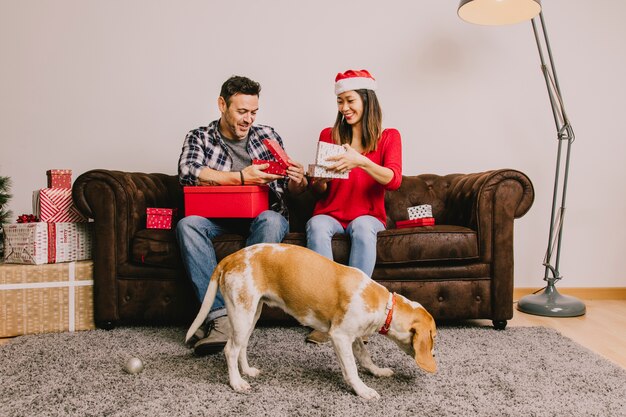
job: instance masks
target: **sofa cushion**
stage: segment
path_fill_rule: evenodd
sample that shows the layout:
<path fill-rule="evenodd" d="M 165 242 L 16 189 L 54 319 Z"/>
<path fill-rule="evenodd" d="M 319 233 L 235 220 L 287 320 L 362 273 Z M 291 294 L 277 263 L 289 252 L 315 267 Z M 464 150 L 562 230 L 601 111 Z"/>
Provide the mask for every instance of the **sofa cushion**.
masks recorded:
<path fill-rule="evenodd" d="M 436 226 L 408 228 L 402 229 L 391 229 L 383 231 L 378 234 L 377 251 L 377 265 L 402 265 L 433 261 L 470 261 L 479 259 L 478 240 L 476 231 L 465 227 L 449 225 L 440 225 Z"/>
<path fill-rule="evenodd" d="M 478 244 L 476 231 L 458 226 L 440 225 L 432 227 L 422 227 L 386 230 L 379 233 L 377 247 L 377 265 L 408 265 L 421 262 L 440 261 L 465 261 L 478 259 Z M 131 256 L 134 263 L 167 268 L 177 268 L 183 266 L 173 230 L 143 229 L 136 233 L 132 241 Z M 238 235 L 227 234 L 214 239 L 214 246 L 218 260 L 244 247 L 245 239 Z M 347 263 L 350 249 L 350 242 L 347 236 L 338 236 L 333 237 L 333 250 L 336 262 Z M 302 246 L 306 245 L 305 235 L 301 233 L 289 233 L 283 242 Z"/>

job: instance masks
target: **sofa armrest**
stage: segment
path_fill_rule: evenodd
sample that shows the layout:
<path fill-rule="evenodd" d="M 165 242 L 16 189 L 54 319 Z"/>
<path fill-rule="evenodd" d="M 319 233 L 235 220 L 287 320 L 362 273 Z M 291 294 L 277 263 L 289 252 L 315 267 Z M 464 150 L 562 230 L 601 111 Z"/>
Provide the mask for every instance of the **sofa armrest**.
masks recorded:
<path fill-rule="evenodd" d="M 177 208 L 181 212 L 183 205 L 183 195 L 177 177 L 173 175 L 160 174 L 134 173 L 99 169 L 86 172 L 79 176 L 74 183 L 72 192 L 74 203 L 80 212 L 87 217 L 94 219 L 94 298 L 100 311 L 96 311 L 96 319 L 100 321 L 117 321 L 117 291 L 116 278 L 120 268 L 131 261 L 131 250 L 132 238 L 138 230 L 145 228 L 146 216 L 146 207 L 160 207 Z"/>
<path fill-rule="evenodd" d="M 512 249 L 513 239 L 513 220 L 522 217 L 531 207 L 534 200 L 534 191 L 532 183 L 526 175 L 518 171 L 509 169 L 490 171 L 468 174 L 453 174 L 448 189 L 445 205 L 444 222 L 468 227 L 478 232 L 480 256 L 484 262 L 492 262 L 494 258 L 494 250 L 502 246 Z"/>
<path fill-rule="evenodd" d="M 514 220 L 523 216 L 530 208 L 534 200 L 534 191 L 532 183 L 526 175 L 516 170 L 504 169 L 494 171 L 456 176 L 451 184 L 446 205 L 450 221 L 463 223 L 478 232 L 480 261 L 491 264 L 492 286 L 492 300 L 499 300 L 492 307 L 492 317 L 495 322 L 512 318 L 512 298 L 514 286 Z"/>

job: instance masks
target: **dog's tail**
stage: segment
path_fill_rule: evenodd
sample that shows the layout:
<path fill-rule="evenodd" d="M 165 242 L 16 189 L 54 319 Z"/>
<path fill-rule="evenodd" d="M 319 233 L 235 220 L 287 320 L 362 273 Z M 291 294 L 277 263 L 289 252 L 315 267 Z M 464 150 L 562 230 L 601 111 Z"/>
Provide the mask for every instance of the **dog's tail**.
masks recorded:
<path fill-rule="evenodd" d="M 212 276 L 206 293 L 200 309 L 198 314 L 191 325 L 186 335 L 185 341 L 187 342 L 206 319 L 210 311 L 210 309 L 215 299 L 218 289 L 219 275 L 223 274 L 223 269 L 218 266 L 214 272 Z"/>

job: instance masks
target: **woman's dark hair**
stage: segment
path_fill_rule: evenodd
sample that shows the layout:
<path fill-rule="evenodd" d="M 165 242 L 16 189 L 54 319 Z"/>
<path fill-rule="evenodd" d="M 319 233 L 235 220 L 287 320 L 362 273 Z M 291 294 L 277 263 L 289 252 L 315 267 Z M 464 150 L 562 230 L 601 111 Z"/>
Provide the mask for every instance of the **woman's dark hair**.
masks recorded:
<path fill-rule="evenodd" d="M 359 95 L 363 102 L 363 115 L 361 120 L 362 128 L 362 146 L 365 154 L 375 150 L 382 132 L 382 111 L 376 95 L 373 90 L 363 89 L 355 90 Z M 342 113 L 338 112 L 335 124 L 332 129 L 332 136 L 335 143 L 340 144 L 351 143 L 352 139 L 352 126 L 347 123 Z"/>
<path fill-rule="evenodd" d="M 229 101 L 232 96 L 236 94 L 253 95 L 259 96 L 261 89 L 260 84 L 246 77 L 240 76 L 233 76 L 224 82 L 221 88 L 220 95 L 225 101 L 228 107 L 230 103 Z"/>

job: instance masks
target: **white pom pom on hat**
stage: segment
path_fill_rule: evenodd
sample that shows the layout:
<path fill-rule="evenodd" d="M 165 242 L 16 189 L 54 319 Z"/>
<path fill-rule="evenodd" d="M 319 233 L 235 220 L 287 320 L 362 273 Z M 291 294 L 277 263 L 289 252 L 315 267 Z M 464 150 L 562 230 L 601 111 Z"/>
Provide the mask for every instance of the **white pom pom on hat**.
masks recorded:
<path fill-rule="evenodd" d="M 368 71 L 363 69 L 364 70 L 348 70 L 342 73 L 338 73 L 335 79 L 335 94 L 338 95 L 346 91 L 358 90 L 361 89 L 376 90 L 376 81 L 372 75 Z"/>

